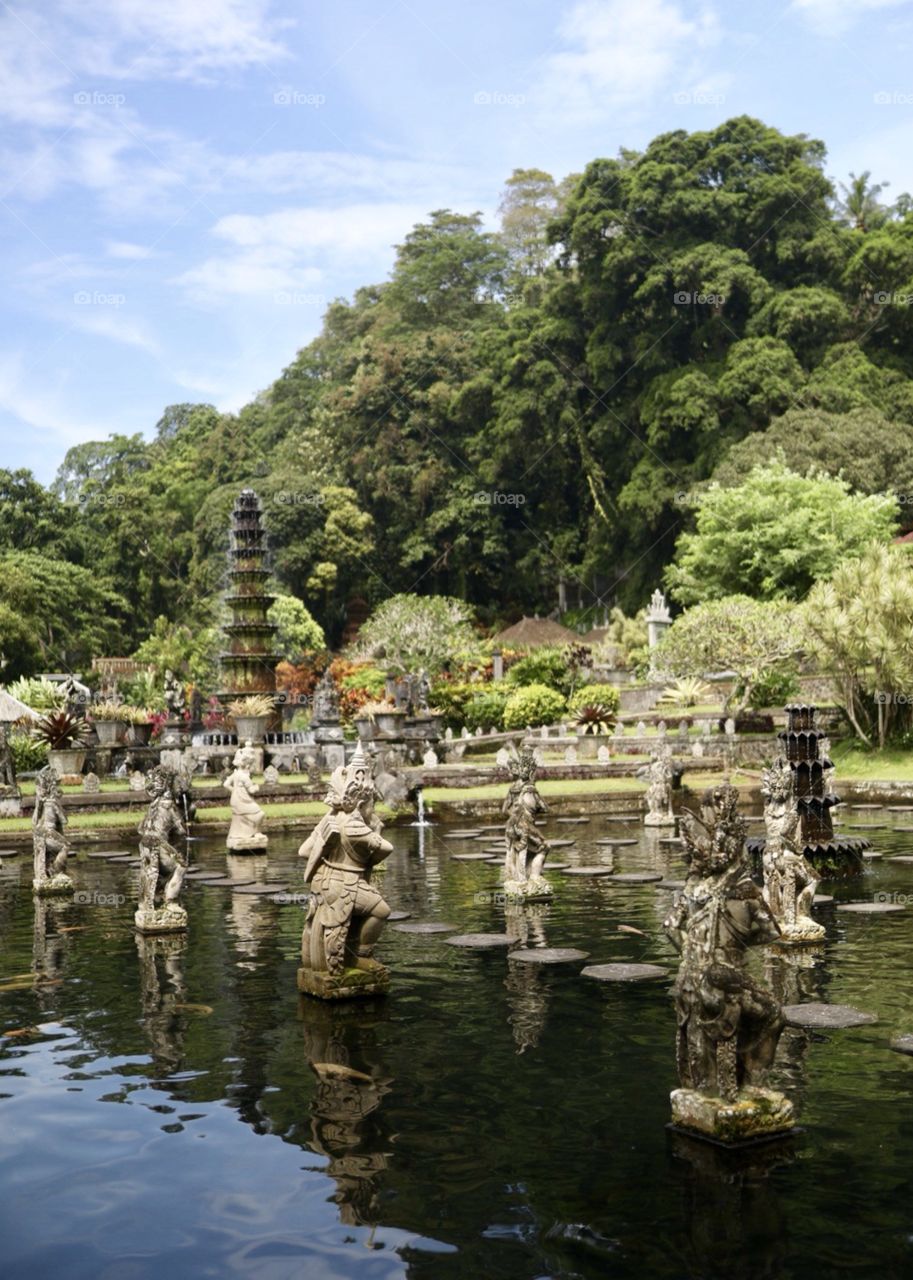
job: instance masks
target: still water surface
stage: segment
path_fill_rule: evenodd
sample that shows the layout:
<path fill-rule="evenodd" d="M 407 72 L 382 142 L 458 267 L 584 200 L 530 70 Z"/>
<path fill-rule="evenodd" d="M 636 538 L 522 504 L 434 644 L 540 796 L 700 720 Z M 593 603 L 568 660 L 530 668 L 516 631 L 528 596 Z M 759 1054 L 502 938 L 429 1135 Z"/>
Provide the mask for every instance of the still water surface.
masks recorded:
<path fill-rule="evenodd" d="M 452 856 L 485 848 L 488 841 L 446 839 L 447 827 L 388 831 L 396 847 L 381 883 L 393 908 L 467 932 L 515 931 L 528 945 L 582 948 L 596 962 L 647 961 L 671 967 L 668 979 L 615 986 L 580 977 L 581 963 L 549 967 L 510 963 L 505 951 L 463 952 L 438 936 L 385 931 L 378 953 L 394 973 L 390 997 L 350 1007 L 328 1007 L 298 996 L 295 984 L 302 905 L 241 894 L 226 886 L 188 885 L 189 932 L 181 940 L 140 939 L 131 931 L 136 868 L 83 854 L 70 862 L 81 901 L 34 905 L 28 857 L 0 859 L 0 1151 L 0 1276 L 104 1280 L 242 1276 L 257 1280 L 429 1280 L 630 1277 L 897 1277 L 913 1275 L 913 1060 L 889 1050 L 891 1035 L 913 1031 L 913 864 L 874 862 L 862 883 L 821 885 L 839 899 L 910 894 L 906 912 L 867 918 L 820 908 L 829 933 L 824 946 L 785 958 L 757 956 L 781 998 L 851 1004 L 879 1015 L 878 1024 L 849 1030 L 785 1033 L 774 1076 L 799 1109 L 804 1133 L 783 1152 L 762 1150 L 736 1160 L 667 1133 L 669 1088 L 674 1087 L 674 1014 L 668 991 L 676 962 L 660 926 L 672 897 L 669 888 L 553 873 L 555 902 L 508 921 L 497 897 L 499 867 Z M 682 876 L 680 848 L 627 823 L 595 818 L 580 825 L 550 821 L 546 835 L 575 842 L 552 859 Z M 296 836 L 272 837 L 268 857 L 230 856 L 213 840 L 191 842 L 192 863 L 231 876 L 302 888 Z M 865 832 L 885 855 L 913 852 L 913 814 L 845 810 L 845 825 L 884 821 L 886 829 Z M 608 836 L 637 841 L 612 851 L 594 841 Z"/>

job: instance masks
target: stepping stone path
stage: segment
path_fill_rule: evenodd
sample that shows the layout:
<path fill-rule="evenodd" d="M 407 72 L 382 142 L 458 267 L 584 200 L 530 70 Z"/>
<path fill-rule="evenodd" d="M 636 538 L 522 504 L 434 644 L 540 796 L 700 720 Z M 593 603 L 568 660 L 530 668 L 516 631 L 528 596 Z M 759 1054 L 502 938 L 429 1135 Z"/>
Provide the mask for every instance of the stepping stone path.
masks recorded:
<path fill-rule="evenodd" d="M 607 823 L 618 823 L 631 824 L 635 822 L 640 818 L 640 813 L 635 814 L 619 815 L 612 814 L 606 815 L 602 815 L 600 821 Z"/>
<path fill-rule="evenodd" d="M 394 910 L 389 913 L 388 920 L 391 922 L 401 921 L 411 918 L 411 912 L 399 910 Z"/>
<path fill-rule="evenodd" d="M 396 931 L 405 933 L 420 934 L 455 933 L 458 926 L 435 922 L 396 923 L 393 927 Z"/>
<path fill-rule="evenodd" d="M 564 862 L 553 862 L 547 861 L 544 867 L 544 871 L 559 871 L 566 870 L 571 864 Z"/>
<path fill-rule="evenodd" d="M 787 1021 L 793 1025 L 820 1028 L 843 1028 L 875 1023 L 879 1020 L 875 1015 L 861 1011 L 850 1006 L 811 1002 L 783 1006 L 783 1013 Z"/>
<path fill-rule="evenodd" d="M 668 836 L 664 837 L 660 837 L 658 841 L 659 844 L 670 845 L 682 845 L 684 842 L 681 837 Z"/>
<path fill-rule="evenodd" d="M 567 865 L 564 872 L 569 875 L 584 876 L 609 876 L 615 874 L 612 867 L 601 865 L 593 865 L 573 866 Z"/>
<path fill-rule="evenodd" d="M 883 830 L 887 828 L 887 823 L 854 823 L 850 824 L 846 824 L 845 830 Z"/>
<path fill-rule="evenodd" d="M 668 971 L 664 968 L 650 964 L 626 963 L 607 963 L 587 966 L 581 972 L 581 976 L 592 978 L 607 982 L 633 982 L 666 977 Z"/>
<path fill-rule="evenodd" d="M 214 875 L 205 877 L 205 882 L 213 886 L 234 888 L 252 885 L 257 883 L 253 877 L 247 878 L 235 879 L 230 877 Z M 277 891 L 284 886 L 278 885 L 273 887 L 273 891 Z"/>
<path fill-rule="evenodd" d="M 453 861 L 471 862 L 474 861 L 487 861 L 491 855 L 489 852 L 476 852 L 474 853 L 461 853 L 450 855 Z"/>
<path fill-rule="evenodd" d="M 550 848 L 568 847 L 577 844 L 576 840 L 572 839 L 561 839 L 557 840 L 551 840 L 547 841 Z"/>
<path fill-rule="evenodd" d="M 913 863 L 913 855 L 897 855 L 887 859 L 892 863 L 896 862 L 910 864 L 908 863 Z"/>
<path fill-rule="evenodd" d="M 643 883 L 658 882 L 663 880 L 663 874 L 659 872 L 641 871 L 631 871 L 633 872 L 619 873 L 614 877 L 616 882 L 633 884 L 638 883 Z"/>
<path fill-rule="evenodd" d="M 834 904 L 834 898 L 832 895 L 820 894 L 815 894 L 812 900 L 812 906 L 824 906 Z"/>
<path fill-rule="evenodd" d="M 903 1034 L 892 1038 L 890 1045 L 891 1049 L 897 1052 L 909 1055 L 913 1055 L 913 1035 L 909 1034 Z"/>
<path fill-rule="evenodd" d="M 506 858 L 500 857 L 490 857 L 486 859 L 485 865 L 493 865 L 502 866 L 506 864 Z"/>
<path fill-rule="evenodd" d="M 477 838 L 483 834 L 482 829 L 474 829 L 470 830 L 461 830 L 444 833 L 443 839 L 450 839 Z"/>
<path fill-rule="evenodd" d="M 602 839 L 595 841 L 595 844 L 602 846 L 610 846 L 617 847 L 635 845 L 639 842 L 633 838 L 623 838 L 619 839 Z"/>
<path fill-rule="evenodd" d="M 509 952 L 508 960 L 522 963 L 553 964 L 566 963 L 588 959 L 590 953 L 572 948 L 525 948 Z"/>
<path fill-rule="evenodd" d="M 474 949 L 481 949 L 494 948 L 511 945 L 514 939 L 504 934 L 488 933 L 473 933 L 448 937 L 444 942 L 448 945 Z"/>
<path fill-rule="evenodd" d="M 656 884 L 657 889 L 665 889 L 676 890 L 684 888 L 685 882 L 684 880 L 662 878 L 662 881 Z"/>
<path fill-rule="evenodd" d="M 883 808 L 883 805 L 879 803 L 855 803 L 848 806 L 850 808 L 854 810 L 875 810 Z"/>
<path fill-rule="evenodd" d="M 908 812 L 913 812 L 913 806 L 907 805 L 902 805 L 900 806 L 888 806 L 886 811 L 891 812 L 901 813 Z"/>
<path fill-rule="evenodd" d="M 19 856 L 24 850 L 0 850 L 0 858 L 7 858 Z M 93 856 L 91 853 L 89 856 Z M 100 856 L 96 854 L 95 856 Z"/>
<path fill-rule="evenodd" d="M 880 914 L 904 911 L 905 907 L 899 903 L 872 901 L 870 902 L 859 902 L 838 904 L 837 910 L 843 912 L 849 912 L 861 914 Z"/>
<path fill-rule="evenodd" d="M 863 851 L 862 856 L 864 860 L 869 861 L 881 860 L 884 855 L 880 852 L 873 851 L 869 850 L 870 851 Z"/>
<path fill-rule="evenodd" d="M 584 824 L 590 821 L 588 817 L 556 817 L 555 822 L 563 824 Z"/>
<path fill-rule="evenodd" d="M 893 828 L 894 832 L 908 833 L 913 832 L 913 826 L 905 825 L 898 825 Z"/>
<path fill-rule="evenodd" d="M 234 891 L 240 894 L 258 896 L 285 893 L 289 891 L 289 884 L 259 883 L 255 883 L 243 885 L 238 885 L 237 881 L 234 887 Z"/>
<path fill-rule="evenodd" d="M 120 856 L 119 853 L 116 854 L 111 851 L 105 851 L 91 850 L 86 853 L 86 857 L 90 859 L 107 859 L 113 856 Z M 7 851 L 1 851 L 0 856 L 6 856 Z"/>

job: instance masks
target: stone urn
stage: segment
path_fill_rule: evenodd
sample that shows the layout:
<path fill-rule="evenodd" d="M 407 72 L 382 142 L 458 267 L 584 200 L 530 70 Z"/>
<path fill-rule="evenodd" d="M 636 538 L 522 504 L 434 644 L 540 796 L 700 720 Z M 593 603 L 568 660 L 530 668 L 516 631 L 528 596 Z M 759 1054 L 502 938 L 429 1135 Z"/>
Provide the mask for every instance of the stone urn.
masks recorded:
<path fill-rule="evenodd" d="M 374 725 L 370 716 L 357 716 L 354 721 L 357 733 L 359 738 L 364 741 L 370 741 L 374 735 Z"/>
<path fill-rule="evenodd" d="M 395 736 L 399 736 L 403 727 L 406 716 L 405 710 L 392 710 L 376 712 L 374 718 L 377 729 L 381 732 Z"/>
<path fill-rule="evenodd" d="M 131 736 L 132 744 L 138 746 L 144 746 L 149 745 L 153 728 L 152 724 L 148 723 L 133 724 L 131 727 Z"/>
<path fill-rule="evenodd" d="M 126 726 L 124 722 L 113 720 L 96 720 L 94 726 L 99 746 L 104 747 L 111 747 L 119 745 L 124 741 Z"/>
<path fill-rule="evenodd" d="M 268 714 L 259 716 L 238 716 L 234 717 L 237 737 L 240 744 L 249 740 L 253 743 L 262 742 L 271 718 Z"/>
<path fill-rule="evenodd" d="M 86 752 L 84 748 L 55 749 L 50 749 L 48 755 L 49 763 L 60 776 L 71 775 L 77 775 L 81 773 L 85 762 Z"/>

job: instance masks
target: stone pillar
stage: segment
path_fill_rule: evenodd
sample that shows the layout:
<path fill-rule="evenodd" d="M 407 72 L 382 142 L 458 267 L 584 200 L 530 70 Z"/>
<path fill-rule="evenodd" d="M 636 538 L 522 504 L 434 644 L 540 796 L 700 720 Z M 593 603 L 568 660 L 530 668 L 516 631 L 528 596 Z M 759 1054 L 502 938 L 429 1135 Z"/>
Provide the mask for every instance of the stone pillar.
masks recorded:
<path fill-rule="evenodd" d="M 671 618 L 664 594 L 658 588 L 652 595 L 647 614 L 648 638 L 649 649 L 653 649 L 659 644 L 671 623 Z"/>

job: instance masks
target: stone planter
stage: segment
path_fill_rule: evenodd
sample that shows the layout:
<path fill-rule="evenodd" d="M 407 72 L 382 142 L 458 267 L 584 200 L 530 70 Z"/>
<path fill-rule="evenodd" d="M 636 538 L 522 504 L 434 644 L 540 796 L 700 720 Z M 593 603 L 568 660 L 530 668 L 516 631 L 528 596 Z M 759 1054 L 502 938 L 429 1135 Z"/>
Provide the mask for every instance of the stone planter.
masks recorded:
<path fill-rule="evenodd" d="M 253 743 L 262 742 L 271 717 L 268 715 L 263 716 L 235 716 L 236 731 L 239 744 L 243 745 L 248 739 Z"/>
<path fill-rule="evenodd" d="M 356 717 L 354 721 L 359 738 L 364 741 L 370 741 L 374 735 L 374 727 L 372 719 L 366 715 L 362 717 Z"/>
<path fill-rule="evenodd" d="M 385 733 L 398 736 L 402 730 L 406 713 L 402 711 L 394 711 L 376 713 L 374 719 L 378 730 Z"/>
<path fill-rule="evenodd" d="M 133 724 L 131 727 L 131 737 L 133 745 L 142 746 L 148 745 L 150 741 L 153 726 L 148 723 L 143 724 Z"/>
<path fill-rule="evenodd" d="M 122 744 L 125 735 L 126 727 L 124 722 L 111 720 L 100 720 L 94 722 L 94 727 L 100 747 L 110 747 Z"/>
<path fill-rule="evenodd" d="M 49 763 L 60 776 L 80 774 L 85 762 L 86 752 L 83 747 L 66 749 L 53 749 L 48 751 Z"/>

